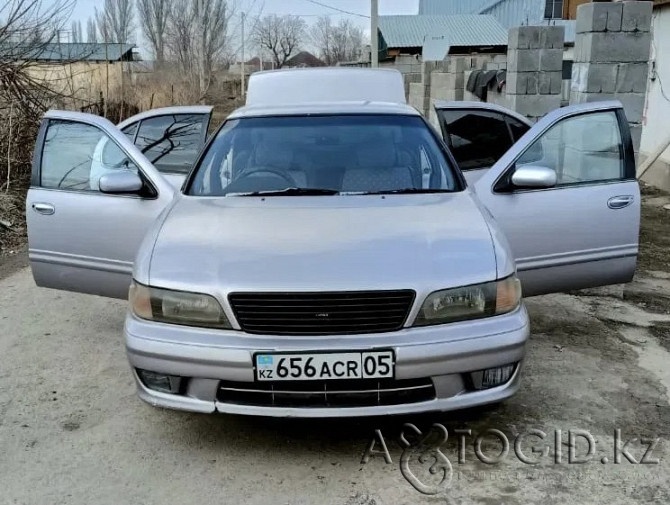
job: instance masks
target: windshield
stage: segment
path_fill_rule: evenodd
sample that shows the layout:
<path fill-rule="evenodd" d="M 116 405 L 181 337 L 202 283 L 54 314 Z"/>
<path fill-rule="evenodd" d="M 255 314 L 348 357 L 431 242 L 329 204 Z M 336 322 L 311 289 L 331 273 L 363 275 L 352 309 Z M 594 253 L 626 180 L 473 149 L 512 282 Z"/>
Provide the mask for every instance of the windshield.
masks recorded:
<path fill-rule="evenodd" d="M 340 116 L 301 116 L 248 118 L 228 121 L 219 132 L 196 169 L 186 194 L 199 196 L 290 196 L 313 195 L 433 192 L 460 190 L 460 184 L 433 134 L 420 117 L 395 115 L 346 115 Z"/>

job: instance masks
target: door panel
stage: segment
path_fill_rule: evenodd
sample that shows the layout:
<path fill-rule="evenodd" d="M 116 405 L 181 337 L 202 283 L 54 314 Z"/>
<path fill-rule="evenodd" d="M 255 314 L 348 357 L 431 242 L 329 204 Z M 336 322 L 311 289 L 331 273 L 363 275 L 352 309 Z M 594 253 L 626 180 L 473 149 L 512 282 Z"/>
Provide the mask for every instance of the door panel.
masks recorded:
<path fill-rule="evenodd" d="M 505 234 L 512 248 L 526 296 L 625 282 L 632 280 L 637 258 L 641 202 L 638 184 L 635 178 L 635 162 L 629 128 L 619 102 L 601 102 L 568 107 L 554 112 L 542 119 L 475 184 L 476 193 L 490 211 Z M 525 165 L 548 167 L 556 171 L 557 186 L 545 189 L 527 189 L 514 187 L 511 182 L 512 173 Z"/>
<path fill-rule="evenodd" d="M 444 139 L 464 174 L 469 184 L 473 184 L 511 148 L 513 144 L 530 129 L 531 125 L 527 119 L 510 110 L 500 106 L 483 102 L 437 102 L 435 107 Z"/>
<path fill-rule="evenodd" d="M 31 266 L 36 283 L 40 286 L 122 298 L 126 298 L 136 252 L 149 227 L 174 198 L 174 190 L 122 132 L 103 118 L 80 113 L 49 111 L 45 117 L 36 146 L 31 188 L 28 193 L 26 212 Z M 100 193 L 98 183 L 101 176 L 119 171 L 136 171 L 145 180 L 145 189 L 138 195 L 114 195 Z"/>

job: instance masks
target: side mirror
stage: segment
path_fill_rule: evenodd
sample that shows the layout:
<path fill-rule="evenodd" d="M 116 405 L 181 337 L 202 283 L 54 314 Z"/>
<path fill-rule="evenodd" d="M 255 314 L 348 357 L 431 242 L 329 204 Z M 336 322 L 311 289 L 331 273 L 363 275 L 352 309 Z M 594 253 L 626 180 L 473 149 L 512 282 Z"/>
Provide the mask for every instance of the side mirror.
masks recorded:
<path fill-rule="evenodd" d="M 102 176 L 99 181 L 99 188 L 102 193 L 116 194 L 139 193 L 142 189 L 144 185 L 143 181 L 137 173 L 132 171 L 117 171 L 119 172 L 110 173 Z"/>
<path fill-rule="evenodd" d="M 551 188 L 557 185 L 557 175 L 554 169 L 541 166 L 530 165 L 526 165 L 516 169 L 512 176 L 511 181 L 513 186 L 521 188 Z"/>

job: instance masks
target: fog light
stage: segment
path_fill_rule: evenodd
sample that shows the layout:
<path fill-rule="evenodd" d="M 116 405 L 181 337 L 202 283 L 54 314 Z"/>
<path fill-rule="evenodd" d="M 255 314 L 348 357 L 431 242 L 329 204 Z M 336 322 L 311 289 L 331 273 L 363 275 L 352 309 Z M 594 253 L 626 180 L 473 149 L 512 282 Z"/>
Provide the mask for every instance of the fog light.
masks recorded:
<path fill-rule="evenodd" d="M 178 376 L 173 376 L 150 371 L 137 369 L 138 376 L 144 385 L 149 389 L 160 392 L 174 394 L 179 394 L 181 383 L 182 378 Z"/>
<path fill-rule="evenodd" d="M 513 374 L 517 364 L 510 364 L 499 367 L 488 369 L 481 371 L 475 372 L 471 374 L 473 383 L 475 389 L 488 389 L 502 385 L 509 381 Z"/>

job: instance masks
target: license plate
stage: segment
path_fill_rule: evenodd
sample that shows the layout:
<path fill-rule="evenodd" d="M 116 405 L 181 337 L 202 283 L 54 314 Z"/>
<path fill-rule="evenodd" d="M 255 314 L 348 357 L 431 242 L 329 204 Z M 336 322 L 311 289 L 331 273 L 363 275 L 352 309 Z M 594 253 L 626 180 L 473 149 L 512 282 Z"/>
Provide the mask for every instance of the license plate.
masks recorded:
<path fill-rule="evenodd" d="M 394 377 L 394 356 L 392 351 L 379 351 L 375 352 L 316 353 L 284 354 L 255 354 L 256 377 L 257 381 L 290 381 L 345 379 L 381 379 Z"/>

